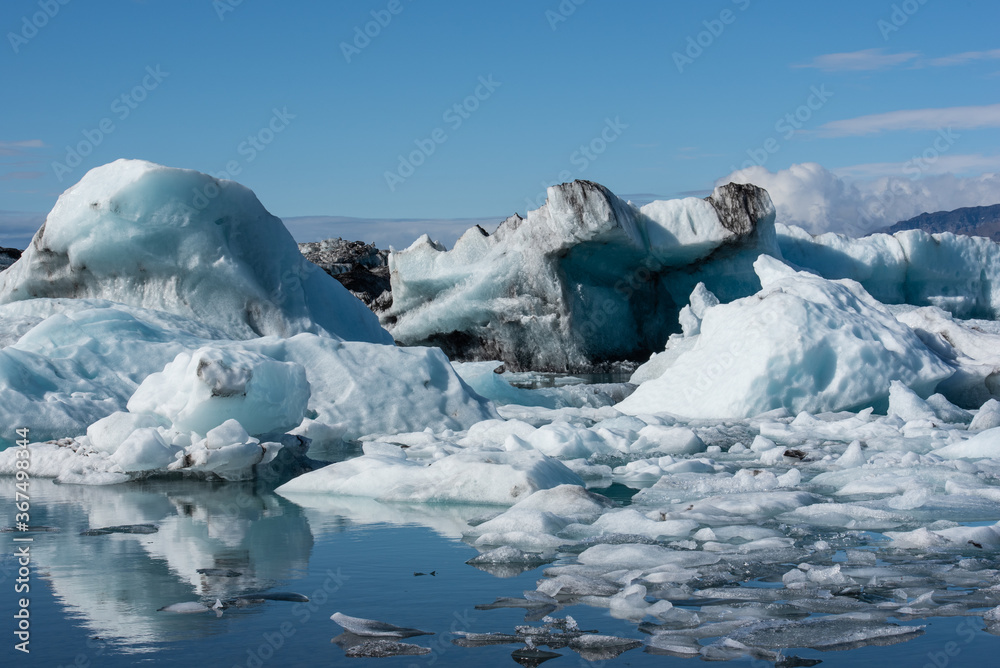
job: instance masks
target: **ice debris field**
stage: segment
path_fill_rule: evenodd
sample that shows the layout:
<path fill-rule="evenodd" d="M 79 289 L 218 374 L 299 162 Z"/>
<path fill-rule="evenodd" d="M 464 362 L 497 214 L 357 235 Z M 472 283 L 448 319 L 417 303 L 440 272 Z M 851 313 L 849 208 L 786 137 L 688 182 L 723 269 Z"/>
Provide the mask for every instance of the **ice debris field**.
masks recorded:
<path fill-rule="evenodd" d="M 0 275 L 0 415 L 11 430 L 1 445 L 13 446 L 15 426 L 30 429 L 30 475 L 78 485 L 106 485 L 150 478 L 265 481 L 294 503 L 319 509 L 337 494 L 403 504 L 489 504 L 496 510 L 464 524 L 463 539 L 481 552 L 476 562 L 516 568 L 549 564 L 535 589 L 496 605 L 550 613 L 572 604 L 595 606 L 636 623 L 636 636 L 649 650 L 678 656 L 776 658 L 785 647 L 836 649 L 906 641 L 922 633 L 927 617 L 972 616 L 1000 635 L 1000 350 L 998 246 L 986 240 L 909 232 L 852 239 L 777 226 L 765 191 L 718 189 L 712 202 L 691 198 L 636 207 L 587 182 L 552 187 L 547 206 L 501 226 L 498 239 L 474 230 L 449 252 L 424 239 L 389 257 L 393 284 L 392 334 L 338 282 L 304 259 L 288 233 L 247 188 L 192 171 L 122 160 L 91 171 L 63 195 L 20 259 Z M 522 364 L 624 358 L 655 339 L 660 347 L 626 382 L 524 389 L 496 370 L 513 349 Z M 636 641 L 577 633 L 571 617 L 547 617 L 545 626 L 508 634 L 507 642 L 626 650 Z M 433 341 L 435 332 L 474 342 L 467 362 L 452 361 L 437 347 L 397 347 L 392 337 Z M 631 272 L 652 254 L 658 264 L 624 302 L 614 288 L 614 271 Z M 362 656 L 422 652 L 383 638 L 344 646 Z M 202 209 L 191 207 L 188 194 L 212 184 L 221 192 Z M 0 475 L 17 475 L 17 447 L 0 451 Z M 609 320 L 581 330 L 581 312 L 606 307 Z M 339 615 L 345 630 L 369 632 L 380 623 Z M 593 490 L 630 488 L 619 502 Z M 502 635 L 461 642 L 502 642 Z"/>

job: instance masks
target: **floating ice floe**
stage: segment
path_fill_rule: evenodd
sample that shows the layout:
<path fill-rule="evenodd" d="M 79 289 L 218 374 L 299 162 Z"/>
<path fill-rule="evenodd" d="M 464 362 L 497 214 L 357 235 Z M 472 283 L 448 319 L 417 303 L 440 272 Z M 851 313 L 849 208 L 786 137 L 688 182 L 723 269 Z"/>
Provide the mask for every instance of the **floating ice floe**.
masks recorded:
<path fill-rule="evenodd" d="M 321 493 L 371 497 L 381 501 L 442 502 L 510 505 L 538 490 L 562 484 L 582 485 L 582 480 L 562 463 L 529 448 L 510 451 L 484 450 L 459 451 L 430 460 L 410 457 L 407 452 L 396 445 L 365 444 L 365 454 L 350 460 L 329 465 L 291 480 L 277 488 L 277 492 L 294 500 L 295 495 Z"/>
<path fill-rule="evenodd" d="M 336 611 L 330 618 L 346 630 L 358 636 L 365 637 L 377 637 L 406 638 L 424 635 L 433 635 L 433 632 L 423 631 L 418 629 L 396 626 L 385 622 L 349 616 Z"/>

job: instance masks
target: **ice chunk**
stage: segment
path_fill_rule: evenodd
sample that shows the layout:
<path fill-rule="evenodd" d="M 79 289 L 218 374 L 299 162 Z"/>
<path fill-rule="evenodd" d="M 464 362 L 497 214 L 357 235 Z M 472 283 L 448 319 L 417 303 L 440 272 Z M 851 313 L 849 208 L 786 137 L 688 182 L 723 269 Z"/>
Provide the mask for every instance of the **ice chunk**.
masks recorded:
<path fill-rule="evenodd" d="M 694 454 L 706 451 L 706 444 L 689 427 L 649 425 L 639 430 L 639 438 L 630 446 L 629 451 L 633 453 L 650 453 L 654 452 L 672 455 L 685 454 Z"/>
<path fill-rule="evenodd" d="M 635 568 L 650 569 L 670 561 L 671 550 L 657 545 L 624 544 L 626 545 L 596 545 L 587 549 L 578 556 L 579 563 L 587 565 L 614 566 L 620 568 Z"/>
<path fill-rule="evenodd" d="M 549 456 L 564 459 L 586 458 L 596 454 L 608 454 L 616 452 L 595 432 L 585 428 L 579 428 L 565 423 L 561 424 L 554 423 L 542 427 L 525 436 L 525 440 L 542 453 Z"/>
<path fill-rule="evenodd" d="M 459 452 L 439 458 L 429 463 L 412 459 L 367 455 L 330 465 L 300 476 L 277 488 L 278 493 L 292 498 L 299 493 L 324 493 L 371 497 L 385 501 L 432 502 L 457 502 L 511 505 L 538 490 L 563 484 L 582 485 L 582 480 L 559 462 L 534 451 L 503 452 L 483 450 Z"/>
<path fill-rule="evenodd" d="M 966 440 L 953 443 L 940 448 L 934 451 L 935 455 L 948 459 L 965 458 L 969 459 L 992 458 L 1000 456 L 1000 426 L 982 431 Z"/>
<path fill-rule="evenodd" d="M 170 421 L 177 430 L 205 433 L 231 419 L 237 420 L 248 431 L 255 434 L 285 431 L 298 425 L 304 417 L 310 395 L 305 369 L 297 363 L 280 362 L 260 354 L 244 351 L 204 347 L 190 353 L 181 353 L 160 372 L 147 377 L 128 401 L 129 412 L 158 415 Z"/>
<path fill-rule="evenodd" d="M 165 468 L 173 461 L 175 456 L 181 449 L 168 444 L 160 433 L 157 428 L 141 428 L 132 432 L 119 446 L 109 458 L 125 472 L 133 472 L 152 471 Z"/>
<path fill-rule="evenodd" d="M 706 287 L 704 283 L 698 282 L 691 294 L 688 306 L 684 307 L 679 314 L 679 318 L 684 337 L 690 337 L 700 334 L 701 321 L 708 309 L 719 304 L 719 299 L 710 291 Z"/>
<path fill-rule="evenodd" d="M 560 485 L 549 489 L 540 489 L 514 505 L 503 513 L 471 529 L 468 534 L 479 536 L 476 545 L 485 545 L 517 543 L 533 547 L 555 547 L 565 541 L 554 536 L 571 523 L 592 523 L 608 508 L 615 505 L 605 497 L 587 491 L 580 486 L 570 485 Z"/>
<path fill-rule="evenodd" d="M 798 621 L 777 620 L 761 622 L 730 633 L 728 638 L 749 646 L 776 649 L 794 647 L 803 647 L 827 650 L 848 649 L 873 645 L 889 645 L 910 640 L 924 633 L 924 626 L 904 626 L 866 619 L 854 619 L 847 616 L 827 616 Z"/>
<path fill-rule="evenodd" d="M 110 454 L 115 452 L 124 441 L 136 430 L 142 428 L 153 428 L 161 426 L 168 426 L 168 421 L 159 416 L 147 414 L 138 414 L 118 411 L 90 425 L 87 429 L 87 436 L 92 447 L 99 451 Z"/>
<path fill-rule="evenodd" d="M 491 564 L 528 564 L 539 565 L 546 562 L 546 559 L 537 553 L 530 553 L 522 551 L 510 546 L 503 546 L 489 550 L 465 562 L 470 565 Z"/>
<path fill-rule="evenodd" d="M 850 443 L 848 447 L 844 452 L 837 460 L 837 465 L 842 468 L 856 468 L 864 465 L 867 460 L 863 453 L 860 441 L 855 440 Z"/>
<path fill-rule="evenodd" d="M 461 378 L 480 395 L 498 404 L 516 404 L 524 406 L 542 406 L 554 408 L 556 404 L 554 398 L 535 391 L 512 386 L 500 373 L 495 372 L 504 363 L 500 361 L 466 362 L 458 362 L 452 361 L 452 365 Z"/>
<path fill-rule="evenodd" d="M 696 418 L 732 418 L 749 417 L 780 408 L 818 412 L 860 408 L 886 402 L 891 381 L 899 380 L 919 394 L 926 395 L 955 371 L 922 343 L 913 331 L 898 321 L 855 282 L 831 281 L 803 272 L 796 272 L 776 259 L 763 255 L 754 264 L 764 288 L 758 294 L 707 310 L 698 342 L 657 379 L 647 381 L 616 407 L 627 414 L 666 412 Z"/>
<path fill-rule="evenodd" d="M 221 610 L 222 606 L 221 601 L 216 600 L 217 607 L 214 605 L 210 607 L 200 602 L 185 602 L 169 605 L 158 609 L 158 611 L 168 612 L 178 614 L 195 614 L 215 611 L 217 615 L 221 616 Z"/>
<path fill-rule="evenodd" d="M 282 412 L 299 412 L 295 405 L 305 392 L 313 420 L 341 427 L 345 438 L 354 439 L 366 434 L 467 428 L 481 420 L 498 417 L 492 406 L 463 383 L 440 350 L 428 348 L 408 349 L 301 334 L 286 340 L 271 337 L 242 341 L 214 338 L 219 334 L 199 323 L 176 316 L 106 302 L 37 299 L 0 306 L 0 323 L 13 307 L 48 315 L 16 344 L 0 350 L 0 388 L 4 388 L 4 402 L 0 402 L 0 416 L 15 424 L 25 415 L 33 415 L 32 437 L 42 440 L 81 434 L 96 421 L 125 409 L 129 399 L 148 376 L 161 373 L 182 354 L 192 357 L 203 348 L 210 352 L 210 364 L 202 373 L 211 375 L 211 386 L 198 376 L 198 370 L 178 369 L 180 382 L 209 396 L 204 403 L 193 400 L 188 408 L 206 417 L 214 408 L 233 407 L 251 414 L 256 406 L 265 410 L 259 415 L 222 415 L 222 420 L 235 417 L 256 434 L 254 422 L 293 420 Z M 241 396 L 238 379 L 230 376 L 221 363 L 230 361 L 244 374 L 258 368 L 269 378 L 295 384 L 302 376 L 293 366 L 303 367 L 308 385 L 287 386 L 287 397 L 274 393 L 283 389 L 248 378 L 249 398 Z M 158 411 L 158 387 L 144 387 L 148 410 Z M 114 428 L 114 438 L 101 447 L 110 447 L 130 433 L 123 422 Z M 188 402 L 184 394 L 175 388 L 176 410 Z M 234 392 L 233 397 L 211 396 L 216 384 L 220 394 Z M 10 443 L 10 435 L 0 433 L 0 446 Z"/>
<path fill-rule="evenodd" d="M 1000 427 L 1000 403 L 995 399 L 990 399 L 982 406 L 973 418 L 968 427 L 969 431 L 982 431 L 995 428 Z"/>
<path fill-rule="evenodd" d="M 347 631 L 362 637 L 381 637 L 406 638 L 423 635 L 433 635 L 434 633 L 416 629 L 396 626 L 385 622 L 349 616 L 336 611 L 330 618 Z"/>
<path fill-rule="evenodd" d="M 890 537 L 895 547 L 917 549 L 950 547 L 967 550 L 970 546 L 975 549 L 1000 548 L 1000 522 L 994 525 L 973 527 L 959 526 L 935 530 L 931 530 L 925 527 L 909 532 L 885 532 L 886 536 Z"/>
<path fill-rule="evenodd" d="M 927 398 L 926 403 L 934 412 L 939 420 L 949 423 L 958 424 L 969 424 L 974 417 L 971 413 L 953 404 L 943 394 L 937 393 Z"/>
<path fill-rule="evenodd" d="M 905 385 L 897 380 L 890 381 L 888 414 L 897 416 L 907 422 L 921 420 L 937 420 L 937 415 L 931 406 Z"/>

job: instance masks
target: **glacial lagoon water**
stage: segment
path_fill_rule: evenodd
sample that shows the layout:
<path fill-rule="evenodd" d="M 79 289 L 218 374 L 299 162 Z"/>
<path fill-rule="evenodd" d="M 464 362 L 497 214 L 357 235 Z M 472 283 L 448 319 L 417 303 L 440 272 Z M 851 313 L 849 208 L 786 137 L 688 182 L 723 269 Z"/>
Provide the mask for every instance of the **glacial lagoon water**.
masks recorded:
<path fill-rule="evenodd" d="M 516 665 L 510 653 L 521 646 L 458 647 L 451 642 L 455 631 L 512 633 L 518 624 L 541 625 L 536 613 L 516 608 L 476 609 L 501 597 L 518 597 L 534 587 L 545 566 L 518 574 L 501 571 L 492 574 L 463 563 L 478 552 L 459 539 L 467 520 L 495 513 L 497 508 L 460 506 L 395 506 L 364 499 L 320 498 L 304 507 L 249 484 L 164 481 L 102 487 L 63 485 L 33 480 L 30 587 L 31 636 L 29 656 L 14 650 L 15 577 L 13 532 L 0 533 L 0 578 L 4 665 L 31 666 L 313 666 L 346 665 L 425 666 Z M 953 617 L 907 622 L 926 625 L 926 634 L 904 643 L 831 652 L 802 649 L 784 652 L 828 666 L 947 666 L 992 665 L 1000 640 L 984 631 L 981 617 Z M 342 631 L 329 617 L 336 611 L 436 632 L 405 641 L 432 649 L 430 654 L 379 659 L 348 658 L 333 640 Z M 275 600 L 226 609 L 220 617 L 211 612 L 175 614 L 158 609 L 180 602 L 224 600 L 254 592 L 295 592 L 309 596 L 309 603 Z M 607 661 L 590 662 L 566 647 L 545 666 L 689 666 L 695 660 L 650 654 L 639 647 Z M 551 613 L 556 616 L 572 615 L 582 628 L 639 640 L 647 638 L 634 623 L 613 618 L 605 609 L 576 605 Z M 140 524 L 130 533 L 83 534 L 95 528 Z M 13 498 L 13 479 L 1 479 L 0 498 Z M 732 664 L 762 666 L 773 663 L 743 657 Z M 628 494 L 608 493 L 627 503 Z M 741 586 L 771 586 L 752 582 Z"/>

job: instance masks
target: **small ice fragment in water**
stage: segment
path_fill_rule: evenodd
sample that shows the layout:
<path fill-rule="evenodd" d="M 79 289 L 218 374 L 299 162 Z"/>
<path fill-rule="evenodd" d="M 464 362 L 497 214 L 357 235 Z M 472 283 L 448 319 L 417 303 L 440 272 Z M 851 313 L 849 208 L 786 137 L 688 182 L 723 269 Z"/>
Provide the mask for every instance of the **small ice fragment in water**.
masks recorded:
<path fill-rule="evenodd" d="M 213 609 L 200 602 L 185 602 L 177 603 L 162 607 L 157 611 L 169 612 L 179 614 L 192 614 L 208 612 Z M 217 600 L 220 605 L 222 604 Z"/>
<path fill-rule="evenodd" d="M 401 627 L 379 621 L 353 617 L 337 612 L 330 617 L 333 621 L 348 631 L 362 637 L 386 637 L 405 638 L 422 635 L 432 635 L 434 633 L 411 628 Z"/>

